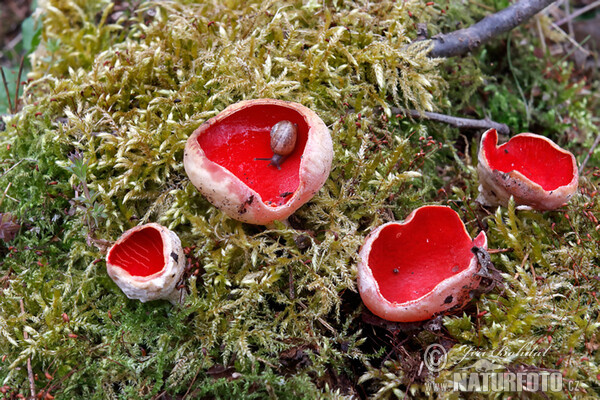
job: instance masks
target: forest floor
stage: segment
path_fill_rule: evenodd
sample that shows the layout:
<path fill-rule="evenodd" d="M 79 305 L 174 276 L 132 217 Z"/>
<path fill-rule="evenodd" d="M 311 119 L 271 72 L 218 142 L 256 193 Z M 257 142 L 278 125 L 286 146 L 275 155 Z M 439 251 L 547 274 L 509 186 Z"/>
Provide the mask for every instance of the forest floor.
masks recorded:
<path fill-rule="evenodd" d="M 166 1 L 7 0 L 0 4 L 0 62 L 6 77 L 0 95 L 0 391 L 2 398 L 142 398 L 147 399 L 222 398 L 594 398 L 600 397 L 600 148 L 600 52 L 600 3 L 589 0 L 556 3 L 510 32 L 499 35 L 468 54 L 439 60 L 428 57 L 430 38 L 465 27 L 512 4 L 506 0 L 471 2 L 358 2 Z M 190 184 L 182 164 L 186 140 L 201 124 L 238 100 L 272 98 L 298 102 L 314 110 L 330 129 L 335 153 L 331 173 L 321 190 L 283 224 L 265 227 L 238 222 L 217 209 Z M 421 322 L 395 323 L 376 317 L 363 305 L 356 283 L 359 250 L 368 234 L 385 222 L 402 220 L 422 205 L 444 205 L 456 210 L 472 238 L 483 230 L 487 235 L 494 285 L 487 280 L 464 307 Z M 457 127 L 427 118 L 425 111 L 506 125 L 509 134 L 501 135 L 501 143 L 521 132 L 539 133 L 573 153 L 580 169 L 579 188 L 569 203 L 549 212 L 525 209 L 512 201 L 496 208 L 479 205 L 478 149 L 483 129 Z M 188 296 L 183 304 L 129 300 L 106 273 L 106 248 L 129 228 L 155 221 L 178 233 L 184 247 L 186 267 L 182 282 Z M 468 380 L 491 376 L 521 377 L 489 388 Z M 556 386 L 537 385 L 548 376 Z"/>

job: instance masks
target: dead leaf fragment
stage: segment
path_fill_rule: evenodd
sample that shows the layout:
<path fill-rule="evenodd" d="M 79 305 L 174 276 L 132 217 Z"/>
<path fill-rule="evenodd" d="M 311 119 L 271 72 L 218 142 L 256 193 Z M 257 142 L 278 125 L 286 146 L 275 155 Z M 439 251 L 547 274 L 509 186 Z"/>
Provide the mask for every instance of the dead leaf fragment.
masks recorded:
<path fill-rule="evenodd" d="M 9 213 L 0 213 L 0 238 L 6 242 L 13 240 L 18 232 L 21 226 L 17 222 L 16 217 Z"/>

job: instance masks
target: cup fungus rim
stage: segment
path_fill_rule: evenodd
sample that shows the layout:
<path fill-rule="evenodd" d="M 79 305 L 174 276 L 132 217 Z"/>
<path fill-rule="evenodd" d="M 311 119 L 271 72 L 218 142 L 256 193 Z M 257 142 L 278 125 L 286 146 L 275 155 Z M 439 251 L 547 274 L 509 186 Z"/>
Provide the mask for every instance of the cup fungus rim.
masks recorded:
<path fill-rule="evenodd" d="M 433 208 L 451 210 L 457 218 L 462 228 L 461 235 L 470 240 L 473 245 L 487 250 L 487 236 L 483 230 L 472 239 L 458 213 L 450 207 L 442 205 L 425 205 L 413 210 L 403 221 L 391 221 L 378 226 L 365 238 L 364 243 L 359 253 L 358 278 L 358 285 L 362 300 L 370 311 L 383 318 L 393 321 L 414 322 L 428 319 L 437 314 L 445 312 L 454 307 L 463 305 L 464 303 L 433 311 L 409 308 L 430 299 L 447 294 L 454 294 L 462 289 L 473 289 L 479 284 L 481 277 L 476 275 L 480 268 L 478 258 L 474 253 L 470 259 L 469 264 L 465 269 L 451 276 L 440 281 L 426 293 L 418 298 L 402 302 L 389 301 L 381 292 L 380 284 L 375 278 L 372 267 L 369 263 L 369 258 L 373 245 L 386 228 L 397 225 L 404 226 L 411 224 L 417 214 Z M 366 292 L 374 290 L 376 296 L 366 296 Z M 460 299 L 454 298 L 450 303 L 458 303 Z M 387 315 L 382 317 L 379 313 Z"/>
<path fill-rule="evenodd" d="M 163 275 L 168 266 L 170 254 L 167 254 L 169 249 L 173 246 L 165 240 L 168 234 L 168 228 L 165 227 L 157 223 L 152 222 L 145 224 L 136 226 L 124 232 L 120 238 L 111 246 L 107 254 L 106 259 L 107 264 L 113 269 L 118 270 L 121 277 L 139 282 L 147 282 Z M 149 228 L 154 229 L 160 234 L 162 243 L 163 265 L 161 269 L 149 275 L 143 276 L 130 274 L 127 270 L 118 265 L 111 262 L 111 255 L 114 249 L 129 239 L 134 234 Z"/>
<path fill-rule="evenodd" d="M 540 210 L 550 210 L 555 209 L 567 203 L 570 198 L 577 190 L 579 178 L 576 158 L 571 152 L 563 148 L 547 137 L 533 133 L 527 132 L 520 133 L 511 137 L 504 144 L 498 144 L 498 132 L 492 128 L 484 132 L 481 138 L 478 156 L 478 167 L 480 182 L 480 197 L 477 199 L 485 205 L 493 205 L 504 204 L 503 197 L 513 196 L 518 204 L 528 205 Z M 572 175 L 570 181 L 553 189 L 547 190 L 539 183 L 529 178 L 516 168 L 508 172 L 504 172 L 491 166 L 485 144 L 489 140 L 493 140 L 495 151 L 516 138 L 528 138 L 544 141 L 555 152 L 569 157 L 571 161 Z M 524 190 L 521 185 L 526 185 Z M 500 200 L 489 200 L 497 198 Z"/>
<path fill-rule="evenodd" d="M 500 170 L 492 168 L 489 164 L 489 160 L 483 143 L 488 134 L 491 133 L 495 135 L 496 141 L 495 145 L 496 149 L 516 138 L 526 137 L 538 140 L 543 140 L 559 153 L 570 156 L 572 161 L 573 175 L 569 183 L 559 186 L 555 189 L 549 190 L 544 189 L 538 182 L 532 180 L 524 175 L 521 171 L 514 169 L 507 173 L 511 175 L 517 176 L 522 180 L 530 182 L 532 186 L 534 186 L 546 192 L 553 192 L 558 190 L 563 187 L 569 186 L 578 182 L 578 172 L 576 159 L 571 152 L 563 148 L 547 137 L 538 134 L 527 132 L 520 133 L 511 137 L 505 143 L 498 145 L 498 135 L 496 129 L 492 128 L 483 133 L 481 141 L 480 152 L 484 155 L 485 165 L 491 170 L 496 170 L 501 172 Z"/>
<path fill-rule="evenodd" d="M 329 131 L 324 123 L 313 110 L 299 103 L 276 99 L 263 98 L 243 100 L 229 106 L 199 126 L 187 139 L 184 157 L 184 164 L 186 172 L 196 187 L 208 198 L 211 203 L 233 218 L 243 222 L 262 225 L 270 224 L 275 220 L 285 219 L 303 205 L 309 201 L 323 185 L 330 173 L 333 156 L 333 147 Z M 210 129 L 229 117 L 243 110 L 257 106 L 272 106 L 281 107 L 295 112 L 308 126 L 307 137 L 298 168 L 298 186 L 285 202 L 279 205 L 270 205 L 265 203 L 261 194 L 244 182 L 225 166 L 209 159 L 199 142 L 199 137 Z M 205 162 L 205 168 L 210 169 L 230 180 L 236 190 L 231 194 L 238 197 L 236 204 L 229 198 L 228 204 L 218 205 L 199 187 L 212 184 L 207 177 L 211 172 L 202 177 L 200 173 Z"/>

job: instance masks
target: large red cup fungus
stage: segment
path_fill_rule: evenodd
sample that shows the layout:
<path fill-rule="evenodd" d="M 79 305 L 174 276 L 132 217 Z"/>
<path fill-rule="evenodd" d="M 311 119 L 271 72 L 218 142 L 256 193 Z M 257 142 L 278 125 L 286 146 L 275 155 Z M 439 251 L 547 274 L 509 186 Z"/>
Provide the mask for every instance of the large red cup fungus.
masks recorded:
<path fill-rule="evenodd" d="M 410 322 L 426 320 L 437 314 L 453 308 L 457 309 L 465 305 L 470 299 L 470 292 L 479 286 L 481 278 L 477 258 L 471 250 L 475 246 L 487 250 L 487 239 L 483 230 L 473 241 L 470 237 L 457 213 L 447 206 L 424 206 L 414 211 L 402 222 L 390 222 L 380 226 L 368 235 L 359 253 L 358 274 L 358 289 L 364 304 L 374 314 L 389 321 Z"/>
<path fill-rule="evenodd" d="M 155 223 L 151 223 L 135 227 L 125 232 L 109 250 L 107 256 L 107 273 L 113 280 L 130 299 L 137 299 L 143 302 L 159 299 L 166 299 L 175 304 L 182 302 L 184 292 L 176 287 L 184 272 L 185 258 L 180 240 L 176 234 L 165 227 Z"/>
<path fill-rule="evenodd" d="M 322 120 L 311 110 L 297 103 L 271 99 L 246 100 L 232 105 L 200 126 L 187 140 L 184 157 L 184 166 L 189 179 L 210 202 L 234 219 L 253 224 L 267 225 L 276 220 L 283 220 L 312 198 L 325 182 L 330 172 L 333 155 L 332 141 L 328 129 Z M 283 160 L 275 160 L 270 135 L 282 133 L 293 133 L 297 136 L 291 153 L 283 155 Z M 285 122 L 273 129 L 278 123 Z"/>
<path fill-rule="evenodd" d="M 502 145 L 497 146 L 498 138 L 496 130 L 490 129 L 483 134 L 478 157 L 478 171 L 480 183 L 478 201 L 482 204 L 489 206 L 502 205 L 506 206 L 512 195 L 517 204 L 529 206 L 538 210 L 553 210 L 567 203 L 578 187 L 578 173 L 576 160 L 572 153 L 561 148 L 548 138 L 530 133 L 522 133 L 515 136 Z"/>

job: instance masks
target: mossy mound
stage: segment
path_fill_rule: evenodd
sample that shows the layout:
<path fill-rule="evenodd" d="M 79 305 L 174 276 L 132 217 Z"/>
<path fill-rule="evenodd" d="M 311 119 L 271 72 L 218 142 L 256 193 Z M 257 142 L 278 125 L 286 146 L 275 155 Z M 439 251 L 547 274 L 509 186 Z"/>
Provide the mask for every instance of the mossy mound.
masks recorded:
<path fill-rule="evenodd" d="M 5 165 L 0 184 L 5 193 L 1 211 L 15 215 L 22 226 L 15 240 L 1 245 L 0 284 L 0 376 L 8 394 L 29 394 L 28 359 L 37 391 L 60 398 L 268 398 L 433 396 L 432 378 L 420 365 L 423 350 L 431 343 L 446 343 L 452 363 L 439 373 L 439 380 L 501 347 L 506 351 L 492 360 L 508 368 L 531 367 L 557 370 L 591 394 L 598 388 L 598 299 L 599 289 L 597 171 L 590 167 L 582 176 L 582 189 L 573 202 L 560 211 L 545 213 L 500 209 L 492 215 L 475 203 L 478 183 L 474 165 L 477 138 L 437 124 L 419 123 L 391 112 L 395 107 L 477 114 L 510 123 L 515 129 L 530 128 L 567 144 L 579 156 L 591 142 L 593 121 L 585 91 L 596 88 L 577 80 L 570 64 L 536 56 L 526 46 L 497 58 L 515 38 L 460 61 L 428 59 L 429 41 L 416 41 L 419 23 L 429 23 L 433 33 L 479 17 L 481 12 L 462 5 L 437 6 L 419 2 L 219 2 L 207 4 L 167 1 L 133 4 L 118 1 L 48 0 L 42 6 L 43 41 L 32 60 L 33 68 L 21 112 L 5 119 L 7 127 L 0 137 L 0 154 Z M 182 163 L 185 140 L 198 126 L 230 104 L 255 97 L 297 101 L 314 110 L 331 129 L 335 155 L 331 176 L 319 193 L 284 225 L 269 229 L 235 222 L 208 203 L 187 180 Z M 458 211 L 472 234 L 486 228 L 492 248 L 511 249 L 492 257 L 505 280 L 504 287 L 474 300 L 462 315 L 444 316 L 443 323 L 402 329 L 370 323 L 356 290 L 356 258 L 364 237 L 380 223 L 405 217 L 415 208 L 426 203 L 448 204 Z M 190 293 L 181 308 L 162 302 L 143 303 L 127 299 L 107 275 L 99 242 L 116 240 L 123 231 L 144 222 L 158 222 L 176 231 L 189 257 L 185 283 Z M 547 352 L 513 356 L 523 346 L 538 346 Z M 525 29 L 517 33 L 532 49 L 536 42 Z M 538 91 L 560 93 L 533 101 Z M 578 126 L 568 136 L 562 134 L 570 123 Z M 507 87 L 514 78 L 520 89 Z M 598 166 L 597 156 L 587 166 Z"/>

